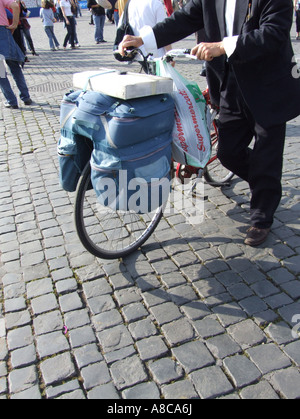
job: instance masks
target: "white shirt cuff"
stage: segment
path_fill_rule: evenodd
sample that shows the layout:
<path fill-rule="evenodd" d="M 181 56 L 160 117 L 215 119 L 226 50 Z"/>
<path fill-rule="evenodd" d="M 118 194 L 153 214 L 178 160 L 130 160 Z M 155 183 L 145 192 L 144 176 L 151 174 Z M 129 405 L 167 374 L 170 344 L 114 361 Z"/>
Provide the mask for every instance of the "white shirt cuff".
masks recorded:
<path fill-rule="evenodd" d="M 233 54 L 236 48 L 237 40 L 238 40 L 238 36 L 233 36 L 231 37 L 225 37 L 223 40 L 224 47 L 226 54 L 228 58 Z"/>
<path fill-rule="evenodd" d="M 142 37 L 144 44 L 144 46 L 148 54 L 151 53 L 155 53 L 157 50 L 157 45 L 156 38 L 155 38 L 153 30 L 152 30 L 151 26 L 144 26 L 140 31 L 140 36 Z"/>

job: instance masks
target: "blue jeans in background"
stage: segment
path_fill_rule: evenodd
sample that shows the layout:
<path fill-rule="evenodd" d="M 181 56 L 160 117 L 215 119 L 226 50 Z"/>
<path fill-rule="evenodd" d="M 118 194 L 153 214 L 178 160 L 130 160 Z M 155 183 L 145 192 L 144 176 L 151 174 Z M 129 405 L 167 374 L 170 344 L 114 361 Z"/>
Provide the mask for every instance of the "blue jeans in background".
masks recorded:
<path fill-rule="evenodd" d="M 105 15 L 101 15 L 99 16 L 93 15 L 93 19 L 95 26 L 95 41 L 98 42 L 103 42 L 104 40 L 103 36 L 105 21 Z"/>
<path fill-rule="evenodd" d="M 5 60 L 8 66 L 18 88 L 20 93 L 20 99 L 25 102 L 29 100 L 30 96 L 26 82 L 20 65 L 17 61 L 9 60 Z M 9 80 L 8 80 L 7 76 L 4 78 L 0 78 L 0 87 L 3 94 L 9 105 L 14 106 L 18 104 L 17 99 L 11 87 Z"/>
<path fill-rule="evenodd" d="M 118 11 L 114 11 L 114 18 L 115 24 L 118 28 L 119 22 L 119 13 Z"/>
<path fill-rule="evenodd" d="M 52 26 L 45 26 L 44 29 L 49 39 L 49 43 L 50 47 L 52 50 L 56 48 L 54 47 L 59 47 L 59 43 L 54 33 L 54 27 Z"/>

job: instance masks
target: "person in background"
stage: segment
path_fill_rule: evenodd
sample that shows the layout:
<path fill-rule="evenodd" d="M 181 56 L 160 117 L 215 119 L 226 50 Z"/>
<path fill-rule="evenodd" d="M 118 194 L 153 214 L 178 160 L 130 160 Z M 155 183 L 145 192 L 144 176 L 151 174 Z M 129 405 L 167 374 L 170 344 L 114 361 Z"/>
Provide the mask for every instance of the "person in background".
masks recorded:
<path fill-rule="evenodd" d="M 114 9 L 107 9 L 106 12 L 106 16 L 109 22 L 113 24 L 115 24 L 114 19 Z"/>
<path fill-rule="evenodd" d="M 18 109 L 18 102 L 8 79 L 3 59 L 5 60 L 15 81 L 20 93 L 20 98 L 24 103 L 24 104 L 29 106 L 33 103 L 30 97 L 28 88 L 20 65 L 24 60 L 24 55 L 14 40 L 12 34 L 19 24 L 19 12 L 20 14 L 19 4 L 14 0 L 0 0 L 0 53 L 2 60 L 0 60 L 0 88 L 6 100 L 4 104 L 6 108 Z M 9 24 L 5 8 L 10 9 L 13 15 L 11 24 Z"/>
<path fill-rule="evenodd" d="M 55 4 L 56 10 L 56 14 L 55 18 L 58 20 L 60 21 L 58 22 L 63 22 L 64 19 L 63 16 L 60 4 L 60 0 L 56 0 Z"/>
<path fill-rule="evenodd" d="M 77 8 L 77 12 L 75 17 L 78 18 L 78 13 L 80 17 L 82 17 L 82 13 L 80 3 L 78 0 L 74 0 L 74 2 Z"/>
<path fill-rule="evenodd" d="M 122 15 L 124 11 L 126 5 L 128 1 L 129 0 L 118 0 L 118 7 L 119 17 L 121 18 Z"/>
<path fill-rule="evenodd" d="M 94 25 L 93 16 L 92 11 L 90 8 L 89 11 L 91 13 L 89 25 Z"/>
<path fill-rule="evenodd" d="M 174 10 L 174 12 L 179 10 L 179 7 L 178 0 L 172 0 L 173 12 Z"/>
<path fill-rule="evenodd" d="M 65 37 L 63 45 L 64 49 L 68 48 L 67 47 L 68 42 L 70 41 L 71 47 L 73 49 L 75 49 L 75 32 L 76 28 L 75 27 L 76 23 L 75 21 L 75 17 L 73 16 L 72 5 L 70 0 L 61 0 L 60 3 L 61 8 L 64 19 L 65 24 L 67 31 L 66 37 Z"/>
<path fill-rule="evenodd" d="M 135 35 L 138 36 L 143 32 L 143 28 L 148 26 L 153 27 L 158 23 L 166 19 L 167 15 L 165 8 L 163 4 L 160 0 L 130 0 L 128 12 L 128 18 L 132 29 Z M 159 58 L 164 56 L 167 51 L 171 50 L 171 45 L 166 46 L 157 50 L 153 53 L 154 58 Z M 146 51 L 142 46 L 141 48 L 142 52 L 146 55 Z"/>
<path fill-rule="evenodd" d="M 295 0 L 294 7 L 295 5 L 296 22 L 296 30 L 297 34 L 296 36 L 296 40 L 300 40 L 300 0 Z"/>
<path fill-rule="evenodd" d="M 118 7 L 118 1 L 116 1 L 114 8 L 114 19 L 116 27 L 118 27 L 119 23 L 119 19 L 120 17 Z"/>
<path fill-rule="evenodd" d="M 173 9 L 172 0 L 164 0 L 164 3 L 167 11 L 167 15 L 170 16 L 172 15 L 174 11 Z"/>
<path fill-rule="evenodd" d="M 50 50 L 54 51 L 60 47 L 59 43 L 54 33 L 54 24 L 56 21 L 53 11 L 52 7 L 52 3 L 51 3 L 47 0 L 42 0 L 40 14 L 40 16 L 42 20 L 45 32 L 49 40 Z"/>
<path fill-rule="evenodd" d="M 75 16 L 74 15 L 75 24 L 75 28 L 74 39 L 75 47 L 78 47 L 79 49 L 80 46 L 77 33 L 77 21 Z"/>
<path fill-rule="evenodd" d="M 88 0 L 87 5 L 87 7 L 91 10 L 95 27 L 95 31 L 94 35 L 96 44 L 105 43 L 104 37 L 104 33 L 105 17 L 106 19 L 105 13 L 105 9 L 99 5 L 96 1 L 97 0 Z"/>
<path fill-rule="evenodd" d="M 26 49 L 24 41 L 24 39 L 22 31 L 21 20 L 22 8 L 20 0 L 15 0 L 19 7 L 19 20 L 17 28 L 15 29 L 13 33 L 13 37 L 15 41 L 23 53 L 25 57 L 25 59 L 22 65 L 24 66 L 25 61 L 26 62 L 30 62 L 26 54 Z M 10 10 L 9 8 L 8 10 L 12 12 L 11 8 Z"/>
<path fill-rule="evenodd" d="M 24 2 L 22 1 L 20 2 L 21 8 L 21 13 L 20 18 L 21 26 L 21 30 L 26 40 L 28 47 L 32 54 L 33 55 L 37 56 L 40 54 L 37 54 L 34 45 L 31 35 L 30 31 L 31 27 L 27 19 L 27 15 L 30 14 Z"/>

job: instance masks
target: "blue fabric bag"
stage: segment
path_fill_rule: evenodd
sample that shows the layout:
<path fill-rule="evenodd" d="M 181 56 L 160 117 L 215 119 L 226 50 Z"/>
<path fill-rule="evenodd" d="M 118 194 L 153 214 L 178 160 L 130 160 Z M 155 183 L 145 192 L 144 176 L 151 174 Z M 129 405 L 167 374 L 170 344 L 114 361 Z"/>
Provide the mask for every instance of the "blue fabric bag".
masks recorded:
<path fill-rule="evenodd" d="M 87 92 L 82 98 L 75 116 L 76 132 L 86 136 L 91 127 L 86 124 L 81 125 L 78 119 L 87 121 L 82 113 L 89 112 L 89 122 L 93 120 L 93 136 L 94 148 L 91 158 L 91 178 L 94 189 L 97 194 L 99 203 L 114 210 L 133 211 L 141 214 L 153 211 L 166 202 L 170 192 L 170 175 L 172 132 L 174 125 L 174 102 L 170 95 L 161 95 L 124 101 L 91 92 Z M 102 103 L 108 110 L 101 114 Z M 94 109 L 89 106 L 93 103 Z"/>
<path fill-rule="evenodd" d="M 126 101 L 114 98 L 95 92 L 74 92 L 65 99 L 63 103 L 64 108 L 61 112 L 62 126 L 59 149 L 64 155 L 66 145 L 71 150 L 70 140 L 76 143 L 78 152 L 78 139 L 87 138 L 91 140 L 94 148 L 91 157 L 91 180 L 100 204 L 111 208 L 115 210 L 134 211 L 138 213 L 145 213 L 156 209 L 167 201 L 170 190 L 170 175 L 172 132 L 174 125 L 174 102 L 170 95 L 159 95 Z"/>
<path fill-rule="evenodd" d="M 171 131 L 144 143 L 144 150 L 137 153 L 132 152 L 134 147 L 124 148 L 119 148 L 117 151 L 108 147 L 104 150 L 100 143 L 95 143 L 95 147 L 91 159 L 91 163 L 92 171 L 91 178 L 94 189 L 97 194 L 99 203 L 114 210 L 131 211 L 142 214 L 154 211 L 167 201 L 170 191 L 170 180 L 171 144 Z M 156 144 L 157 148 L 153 149 L 153 142 Z M 146 152 L 152 148 L 152 151 Z"/>
<path fill-rule="evenodd" d="M 64 190 L 69 192 L 73 192 L 76 190 L 79 179 L 84 168 L 90 159 L 93 148 L 92 141 L 88 138 L 74 133 L 72 129 L 73 125 L 72 120 L 72 116 L 77 108 L 77 100 L 81 92 L 77 92 L 65 95 L 61 105 L 60 119 L 61 131 L 61 135 L 59 140 L 57 149 L 58 153 L 59 169 L 59 175 L 60 183 Z"/>

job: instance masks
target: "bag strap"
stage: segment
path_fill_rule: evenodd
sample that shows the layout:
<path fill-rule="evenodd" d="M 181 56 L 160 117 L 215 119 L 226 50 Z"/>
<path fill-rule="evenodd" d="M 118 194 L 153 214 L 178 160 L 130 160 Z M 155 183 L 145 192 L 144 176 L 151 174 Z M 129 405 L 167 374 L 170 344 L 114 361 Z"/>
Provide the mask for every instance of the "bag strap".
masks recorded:
<path fill-rule="evenodd" d="M 130 0 L 128 0 L 128 3 L 127 1 L 123 14 L 124 12 L 124 18 L 123 22 L 127 25 L 129 24 L 129 6 Z"/>
<path fill-rule="evenodd" d="M 61 128 L 62 130 L 65 126 L 67 122 L 72 115 L 75 111 L 76 109 L 76 105 L 74 105 L 74 107 L 65 117 L 61 123 Z"/>
<path fill-rule="evenodd" d="M 88 77 L 86 82 L 82 90 L 82 94 L 81 95 L 87 92 L 88 86 L 92 87 L 90 83 L 90 80 L 95 77 L 105 74 L 113 73 L 117 71 L 115 70 L 106 70 L 108 71 L 103 71 L 99 73 L 92 75 Z"/>
<path fill-rule="evenodd" d="M 109 130 L 109 126 L 106 118 L 105 115 L 101 115 L 100 118 L 106 133 L 107 140 L 109 144 L 112 148 L 117 149 L 117 147 L 114 143 L 110 134 Z"/>

